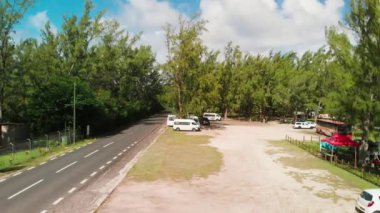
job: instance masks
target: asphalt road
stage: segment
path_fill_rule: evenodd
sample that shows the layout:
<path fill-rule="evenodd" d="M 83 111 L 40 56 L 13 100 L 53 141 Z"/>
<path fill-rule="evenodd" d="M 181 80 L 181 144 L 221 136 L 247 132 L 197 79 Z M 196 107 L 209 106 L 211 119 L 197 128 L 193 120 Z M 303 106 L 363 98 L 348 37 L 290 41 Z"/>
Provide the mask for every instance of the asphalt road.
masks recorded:
<path fill-rule="evenodd" d="M 0 212 L 48 212 L 44 209 L 50 209 L 69 197 L 78 192 L 84 186 L 92 182 L 100 175 L 109 169 L 116 162 L 127 155 L 135 155 L 140 143 L 148 136 L 155 133 L 164 123 L 166 118 L 164 114 L 159 114 L 143 120 L 136 124 L 114 135 L 101 138 L 90 144 L 73 151 L 60 156 L 55 157 L 35 167 L 30 168 L 14 174 L 6 179 L 0 180 Z"/>

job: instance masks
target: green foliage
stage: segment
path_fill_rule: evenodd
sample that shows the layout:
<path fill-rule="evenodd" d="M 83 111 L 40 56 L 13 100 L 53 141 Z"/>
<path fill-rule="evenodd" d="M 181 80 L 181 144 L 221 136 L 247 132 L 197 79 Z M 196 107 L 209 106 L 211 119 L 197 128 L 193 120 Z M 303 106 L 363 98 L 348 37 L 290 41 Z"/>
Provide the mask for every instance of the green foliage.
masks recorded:
<path fill-rule="evenodd" d="M 156 67 L 154 55 L 149 46 L 136 46 L 139 36 L 132 37 L 121 29 L 116 21 L 101 22 L 103 11 L 93 17 L 89 16 L 94 4 L 89 0 L 85 2 L 83 16 L 64 17 L 62 31 L 56 34 L 52 32 L 49 22 L 41 32 L 41 43 L 34 39 L 27 39 L 16 45 L 11 44 L 12 49 L 2 49 L 6 54 L 8 62 L 6 67 L 7 71 L 1 78 L 3 91 L 6 91 L 7 99 L 1 99 L 0 107 L 4 106 L 5 117 L 8 121 L 19 122 L 26 122 L 32 124 L 34 130 L 38 133 L 57 130 L 72 125 L 73 115 L 73 97 L 74 81 L 76 85 L 76 105 L 77 125 L 83 127 L 88 124 L 92 125 L 92 130 L 102 130 L 143 117 L 147 114 L 160 110 L 158 95 L 162 92 L 158 70 Z M 1 5 L 2 11 L 10 5 Z M 8 42 L 12 41 L 10 37 L 6 37 Z"/>

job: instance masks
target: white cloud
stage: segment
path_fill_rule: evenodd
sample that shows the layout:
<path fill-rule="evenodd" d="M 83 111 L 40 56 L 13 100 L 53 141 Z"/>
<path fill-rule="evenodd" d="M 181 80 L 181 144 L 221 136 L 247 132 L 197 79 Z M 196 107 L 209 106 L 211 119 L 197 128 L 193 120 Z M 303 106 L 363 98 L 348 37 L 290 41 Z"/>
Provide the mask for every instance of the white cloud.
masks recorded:
<path fill-rule="evenodd" d="M 344 5 L 343 0 L 326 0 L 324 4 L 317 0 L 284 0 L 281 8 L 272 0 L 201 0 L 201 7 L 202 17 L 210 22 L 207 25 L 208 30 L 203 37 L 206 44 L 212 48 L 222 50 L 225 45 L 228 41 L 232 41 L 235 45 L 239 45 L 242 50 L 253 53 L 266 53 L 272 49 L 276 51 L 286 51 L 293 50 L 299 52 L 303 52 L 307 50 L 314 50 L 326 44 L 325 37 L 325 27 L 337 24 L 341 16 L 341 10 Z"/>
<path fill-rule="evenodd" d="M 201 0 L 200 4 L 201 18 L 208 21 L 206 27 L 208 31 L 204 33 L 202 37 L 206 45 L 212 49 L 223 51 L 226 44 L 231 40 L 235 45 L 239 45 L 243 51 L 253 53 L 267 53 L 271 50 L 278 51 L 288 51 L 292 50 L 301 53 L 307 50 L 314 50 L 326 44 L 325 37 L 325 26 L 336 25 L 342 16 L 342 11 L 344 4 L 344 0 L 326 0 L 322 4 L 320 0 L 284 0 L 280 8 L 274 0 Z M 162 28 L 167 22 L 175 25 L 178 19 L 179 11 L 170 6 L 169 1 L 149 0 L 130 0 L 127 2 L 118 0 L 119 7 L 118 12 L 109 16 L 115 19 L 128 31 L 134 33 L 143 32 L 141 43 L 152 45 L 152 49 L 156 52 L 158 61 L 165 62 L 166 57 L 165 38 Z"/>
<path fill-rule="evenodd" d="M 39 30 L 44 29 L 46 23 L 49 22 L 49 18 L 47 15 L 47 11 L 43 11 L 38 13 L 33 16 L 30 16 L 28 20 L 29 24 Z M 56 34 L 57 32 L 57 28 L 54 24 L 50 23 L 52 32 Z"/>

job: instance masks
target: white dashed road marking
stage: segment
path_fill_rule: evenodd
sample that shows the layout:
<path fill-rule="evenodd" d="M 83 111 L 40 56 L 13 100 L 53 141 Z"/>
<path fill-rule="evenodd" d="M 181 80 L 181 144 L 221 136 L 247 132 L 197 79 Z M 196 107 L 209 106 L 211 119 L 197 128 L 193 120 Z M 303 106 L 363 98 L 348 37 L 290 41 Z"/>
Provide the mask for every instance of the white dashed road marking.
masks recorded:
<path fill-rule="evenodd" d="M 70 194 L 76 190 L 76 187 L 74 187 L 67 192 Z"/>
<path fill-rule="evenodd" d="M 64 167 L 57 171 L 55 172 L 58 173 L 64 170 L 73 165 L 77 163 L 77 161 L 74 162 Z"/>
<path fill-rule="evenodd" d="M 86 158 L 94 154 L 100 150 L 96 150 L 90 153 L 83 157 Z"/>
<path fill-rule="evenodd" d="M 5 181 L 7 179 L 0 179 L 0 183 Z"/>
<path fill-rule="evenodd" d="M 105 164 L 110 164 L 112 162 L 110 161 L 109 161 Z"/>
<path fill-rule="evenodd" d="M 95 172 L 94 172 L 90 175 L 91 177 L 97 174 L 96 170 Z"/>
<path fill-rule="evenodd" d="M 112 158 L 114 159 L 113 160 L 117 159 L 117 156 L 116 156 Z"/>
<path fill-rule="evenodd" d="M 29 189 L 42 182 L 44 179 L 40 179 L 40 180 L 29 186 L 16 193 L 9 197 L 8 196 L 8 200 L 9 200 L 24 192 Z"/>
<path fill-rule="evenodd" d="M 44 210 L 39 213 L 47 213 L 47 210 Z"/>
<path fill-rule="evenodd" d="M 99 169 L 101 170 L 105 168 L 104 164 L 103 167 L 102 165 Z"/>
<path fill-rule="evenodd" d="M 52 203 L 54 204 L 52 205 L 56 205 L 64 199 L 65 198 L 61 197 Z"/>
<path fill-rule="evenodd" d="M 46 164 L 46 162 L 42 162 L 42 163 L 39 164 L 42 165 Z"/>
<path fill-rule="evenodd" d="M 88 180 L 89 179 L 85 179 L 81 181 L 80 184 L 83 184 L 87 182 Z"/>
<path fill-rule="evenodd" d="M 111 142 L 107 144 L 102 147 L 105 148 L 110 145 L 114 143 L 115 142 Z"/>
<path fill-rule="evenodd" d="M 121 151 L 118 155 L 118 156 L 122 155 Z"/>
<path fill-rule="evenodd" d="M 22 174 L 22 172 L 18 172 L 14 174 L 11 176 L 16 176 Z"/>
<path fill-rule="evenodd" d="M 31 170 L 35 168 L 34 166 L 29 168 L 26 170 Z"/>

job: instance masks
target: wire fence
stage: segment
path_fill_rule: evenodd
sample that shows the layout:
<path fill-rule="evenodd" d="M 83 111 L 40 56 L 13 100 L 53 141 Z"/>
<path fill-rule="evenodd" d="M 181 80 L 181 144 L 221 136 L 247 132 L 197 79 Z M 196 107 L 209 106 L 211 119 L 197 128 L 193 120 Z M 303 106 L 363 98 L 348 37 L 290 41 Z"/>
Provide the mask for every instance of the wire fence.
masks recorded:
<path fill-rule="evenodd" d="M 320 138 L 317 140 L 318 137 L 312 137 L 309 141 L 305 136 L 302 140 L 296 139 L 286 135 L 285 140 L 290 143 L 302 149 L 319 158 L 327 161 L 338 167 L 343 169 L 375 185 L 380 186 L 380 162 L 378 165 L 374 162 L 363 160 L 359 160 L 359 151 L 352 147 L 346 147 L 341 149 L 335 150 L 330 150 L 320 147 Z"/>
<path fill-rule="evenodd" d="M 0 172 L 10 171 L 19 169 L 19 167 L 25 166 L 25 163 L 29 161 L 46 155 L 50 153 L 58 152 L 65 149 L 67 145 L 72 145 L 76 140 L 80 140 L 84 138 L 84 134 L 82 134 L 78 131 L 75 135 L 75 141 L 74 136 L 70 130 L 65 131 L 59 131 L 48 134 L 43 135 L 39 137 L 26 139 L 25 141 L 21 142 L 17 142 L 8 141 L 8 145 L 5 147 L 0 149 Z"/>

